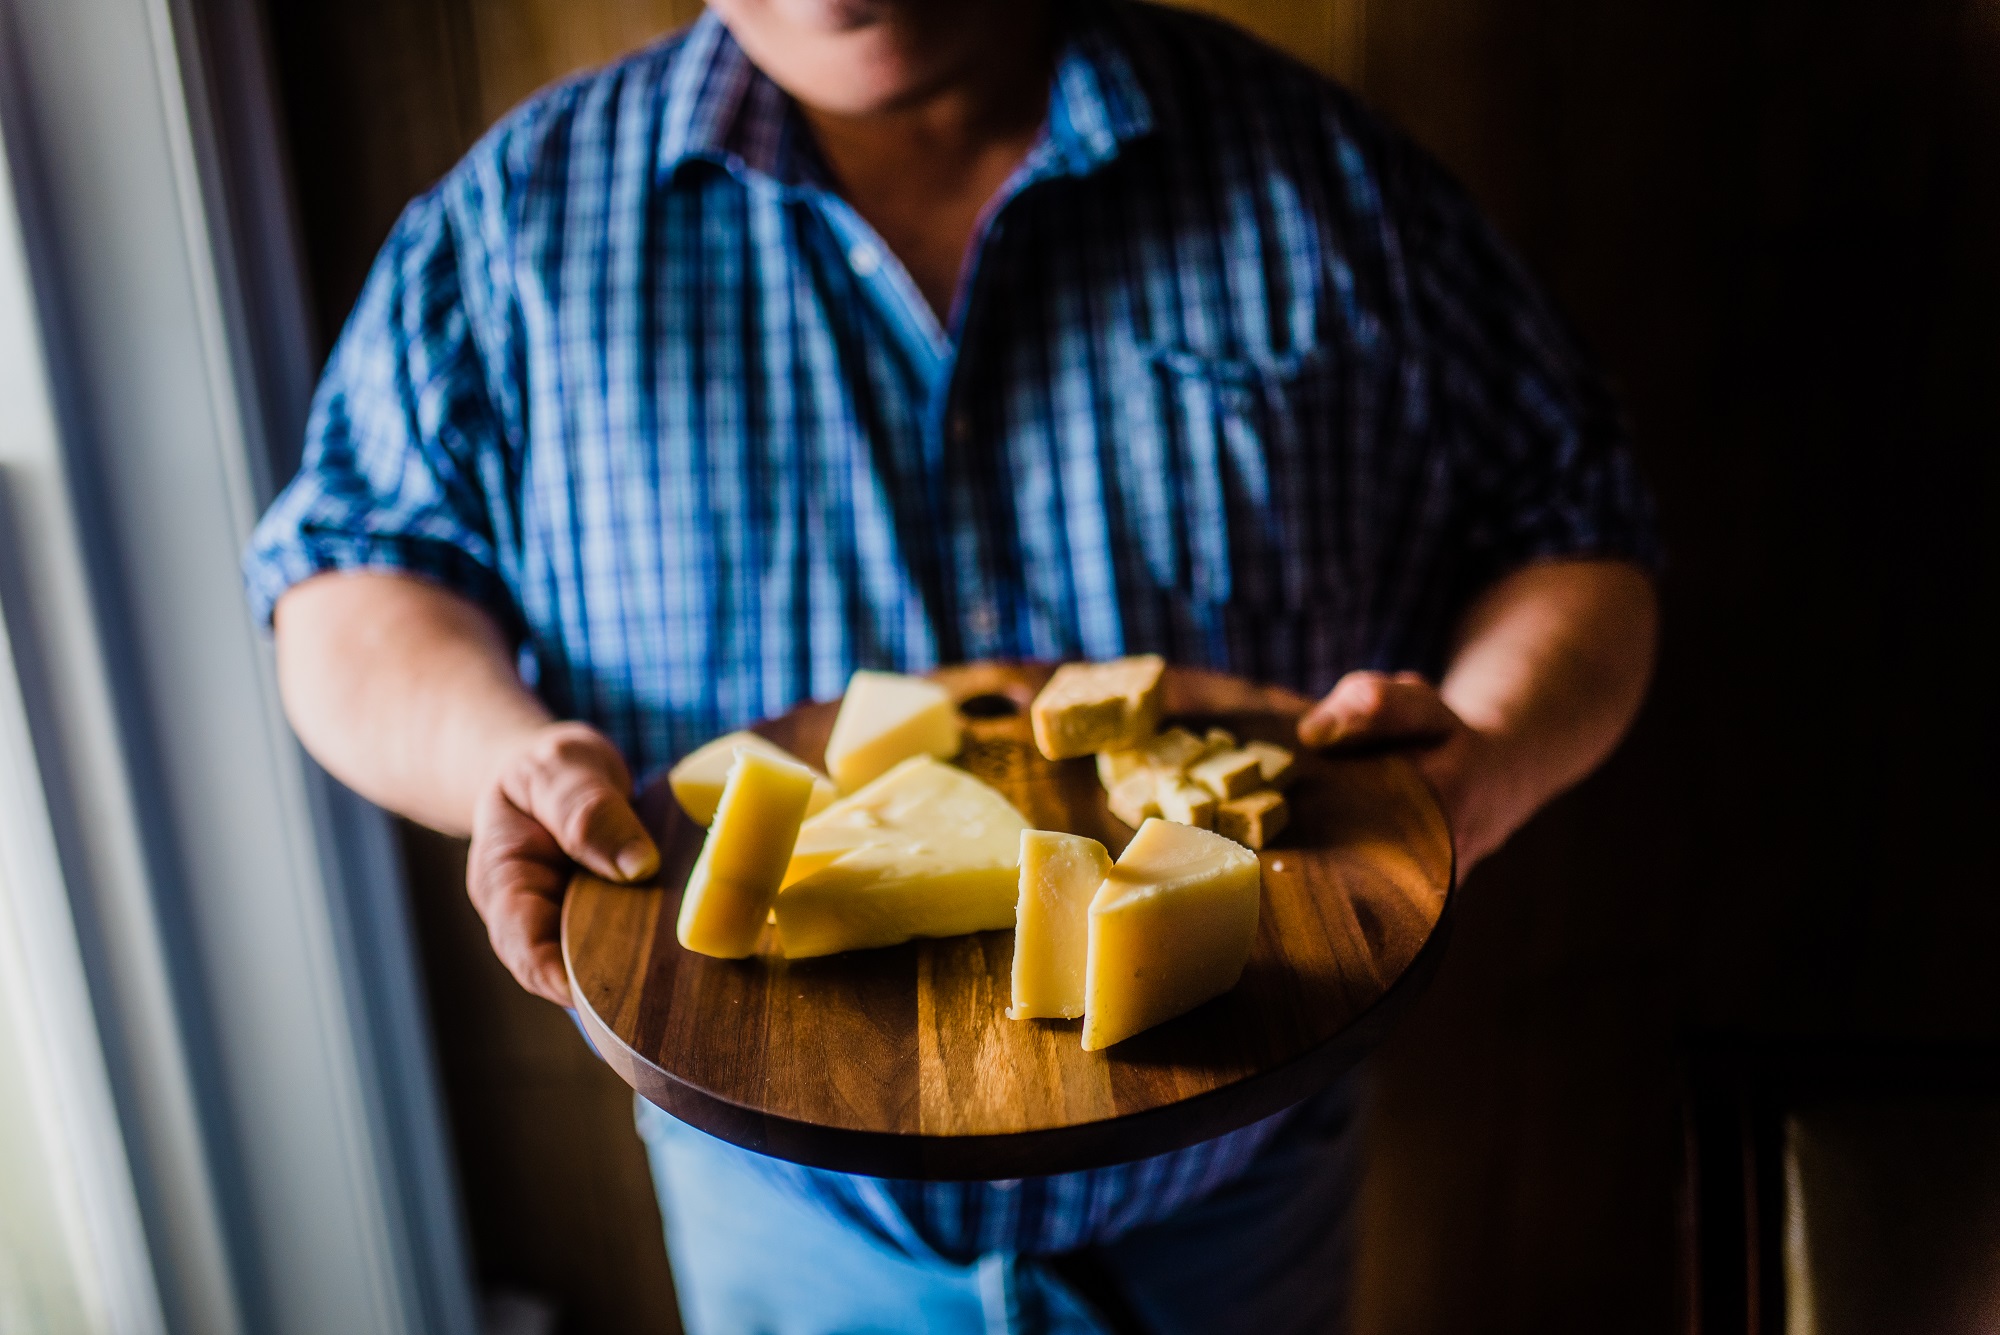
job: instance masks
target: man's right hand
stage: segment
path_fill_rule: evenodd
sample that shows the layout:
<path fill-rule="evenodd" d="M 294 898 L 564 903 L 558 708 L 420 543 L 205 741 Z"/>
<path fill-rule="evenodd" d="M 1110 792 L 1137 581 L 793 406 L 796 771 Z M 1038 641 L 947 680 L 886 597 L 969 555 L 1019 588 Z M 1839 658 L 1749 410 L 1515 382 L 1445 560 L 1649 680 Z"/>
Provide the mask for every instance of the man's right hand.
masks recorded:
<path fill-rule="evenodd" d="M 613 882 L 643 879 L 658 870 L 659 854 L 631 806 L 632 777 L 614 745 L 602 734 L 582 723 L 566 722 L 543 726 L 503 762 L 475 808 L 468 866 L 468 894 L 486 925 L 494 952 L 526 990 L 566 1007 L 573 1005 L 559 942 L 561 900 L 577 864 Z"/>

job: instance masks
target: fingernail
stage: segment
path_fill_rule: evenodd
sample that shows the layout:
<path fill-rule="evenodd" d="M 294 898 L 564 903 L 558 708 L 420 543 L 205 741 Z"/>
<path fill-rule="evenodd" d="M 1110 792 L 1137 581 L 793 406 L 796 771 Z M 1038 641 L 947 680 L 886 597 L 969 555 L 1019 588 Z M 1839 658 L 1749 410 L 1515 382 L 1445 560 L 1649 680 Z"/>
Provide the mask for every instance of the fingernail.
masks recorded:
<path fill-rule="evenodd" d="M 657 869 L 658 861 L 657 852 L 648 841 L 634 841 L 621 850 L 616 859 L 616 864 L 621 874 L 628 879 L 637 879 L 650 875 Z"/>

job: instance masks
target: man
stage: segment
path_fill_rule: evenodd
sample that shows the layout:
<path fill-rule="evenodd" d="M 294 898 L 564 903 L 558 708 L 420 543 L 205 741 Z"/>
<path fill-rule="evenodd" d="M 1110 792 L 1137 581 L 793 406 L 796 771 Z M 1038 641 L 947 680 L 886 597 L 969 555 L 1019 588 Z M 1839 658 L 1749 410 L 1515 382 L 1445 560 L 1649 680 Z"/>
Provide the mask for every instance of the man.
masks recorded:
<path fill-rule="evenodd" d="M 262 524 L 246 565 L 255 605 L 274 617 L 284 698 L 301 738 L 334 774 L 381 804 L 473 840 L 468 885 L 500 957 L 527 989 L 567 1006 L 556 920 L 572 859 L 609 878 L 649 875 L 658 855 L 626 803 L 633 781 L 722 731 L 838 691 L 859 665 L 921 670 L 951 659 L 1103 657 L 1148 650 L 1326 694 L 1299 727 L 1305 745 L 1400 741 L 1417 749 L 1468 868 L 1609 752 L 1635 712 L 1651 665 L 1655 620 L 1647 507 L 1614 409 L 1561 322 L 1443 174 L 1324 81 L 1218 24 L 1112 0 L 719 0 L 688 32 L 520 108 L 398 222 L 325 374 L 302 472 Z M 1340 1323 L 1353 1169 L 1345 1086 L 1217 1142 L 1111 1170 L 1010 1183 L 914 1184 L 824 1174 L 738 1151 L 640 1105 L 689 1324 L 694 1331 L 1330 1329 Z"/>

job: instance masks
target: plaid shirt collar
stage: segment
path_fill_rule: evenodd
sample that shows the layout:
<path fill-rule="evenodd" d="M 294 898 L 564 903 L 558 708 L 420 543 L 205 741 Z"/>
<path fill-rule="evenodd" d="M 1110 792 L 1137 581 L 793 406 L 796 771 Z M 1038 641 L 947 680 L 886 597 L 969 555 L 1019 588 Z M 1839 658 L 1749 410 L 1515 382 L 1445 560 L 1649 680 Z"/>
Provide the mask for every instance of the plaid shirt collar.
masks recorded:
<path fill-rule="evenodd" d="M 790 191 L 826 189 L 827 177 L 792 98 L 751 62 L 720 19 L 706 10 L 686 34 L 683 58 L 676 62 L 664 109 L 658 168 L 662 179 L 671 179 L 684 164 L 698 160 L 718 164 L 745 181 L 760 180 Z M 1084 2 L 1070 10 L 1055 64 L 1048 116 L 1028 164 L 1033 175 L 1087 175 L 1115 159 L 1124 145 L 1153 133 L 1155 112 L 1108 6 Z"/>

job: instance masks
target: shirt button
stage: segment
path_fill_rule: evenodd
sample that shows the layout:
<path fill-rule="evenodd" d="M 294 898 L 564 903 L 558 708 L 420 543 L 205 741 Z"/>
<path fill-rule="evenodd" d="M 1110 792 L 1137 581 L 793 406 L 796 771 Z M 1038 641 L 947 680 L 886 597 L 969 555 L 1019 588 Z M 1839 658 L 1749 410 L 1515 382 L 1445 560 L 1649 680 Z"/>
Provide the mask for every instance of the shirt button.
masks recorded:
<path fill-rule="evenodd" d="M 971 424 L 968 416 L 964 411 L 953 413 L 950 424 L 951 435 L 954 443 L 962 445 L 969 443 L 971 435 Z"/>
<path fill-rule="evenodd" d="M 982 600 L 968 610 L 968 624 L 973 636 L 980 639 L 990 639 L 997 630 L 999 617 L 997 610 L 991 600 Z"/>
<path fill-rule="evenodd" d="M 863 242 L 854 245 L 847 254 L 852 268 L 858 275 L 865 277 L 872 275 L 881 267 L 882 257 L 878 248 L 871 243 Z"/>

